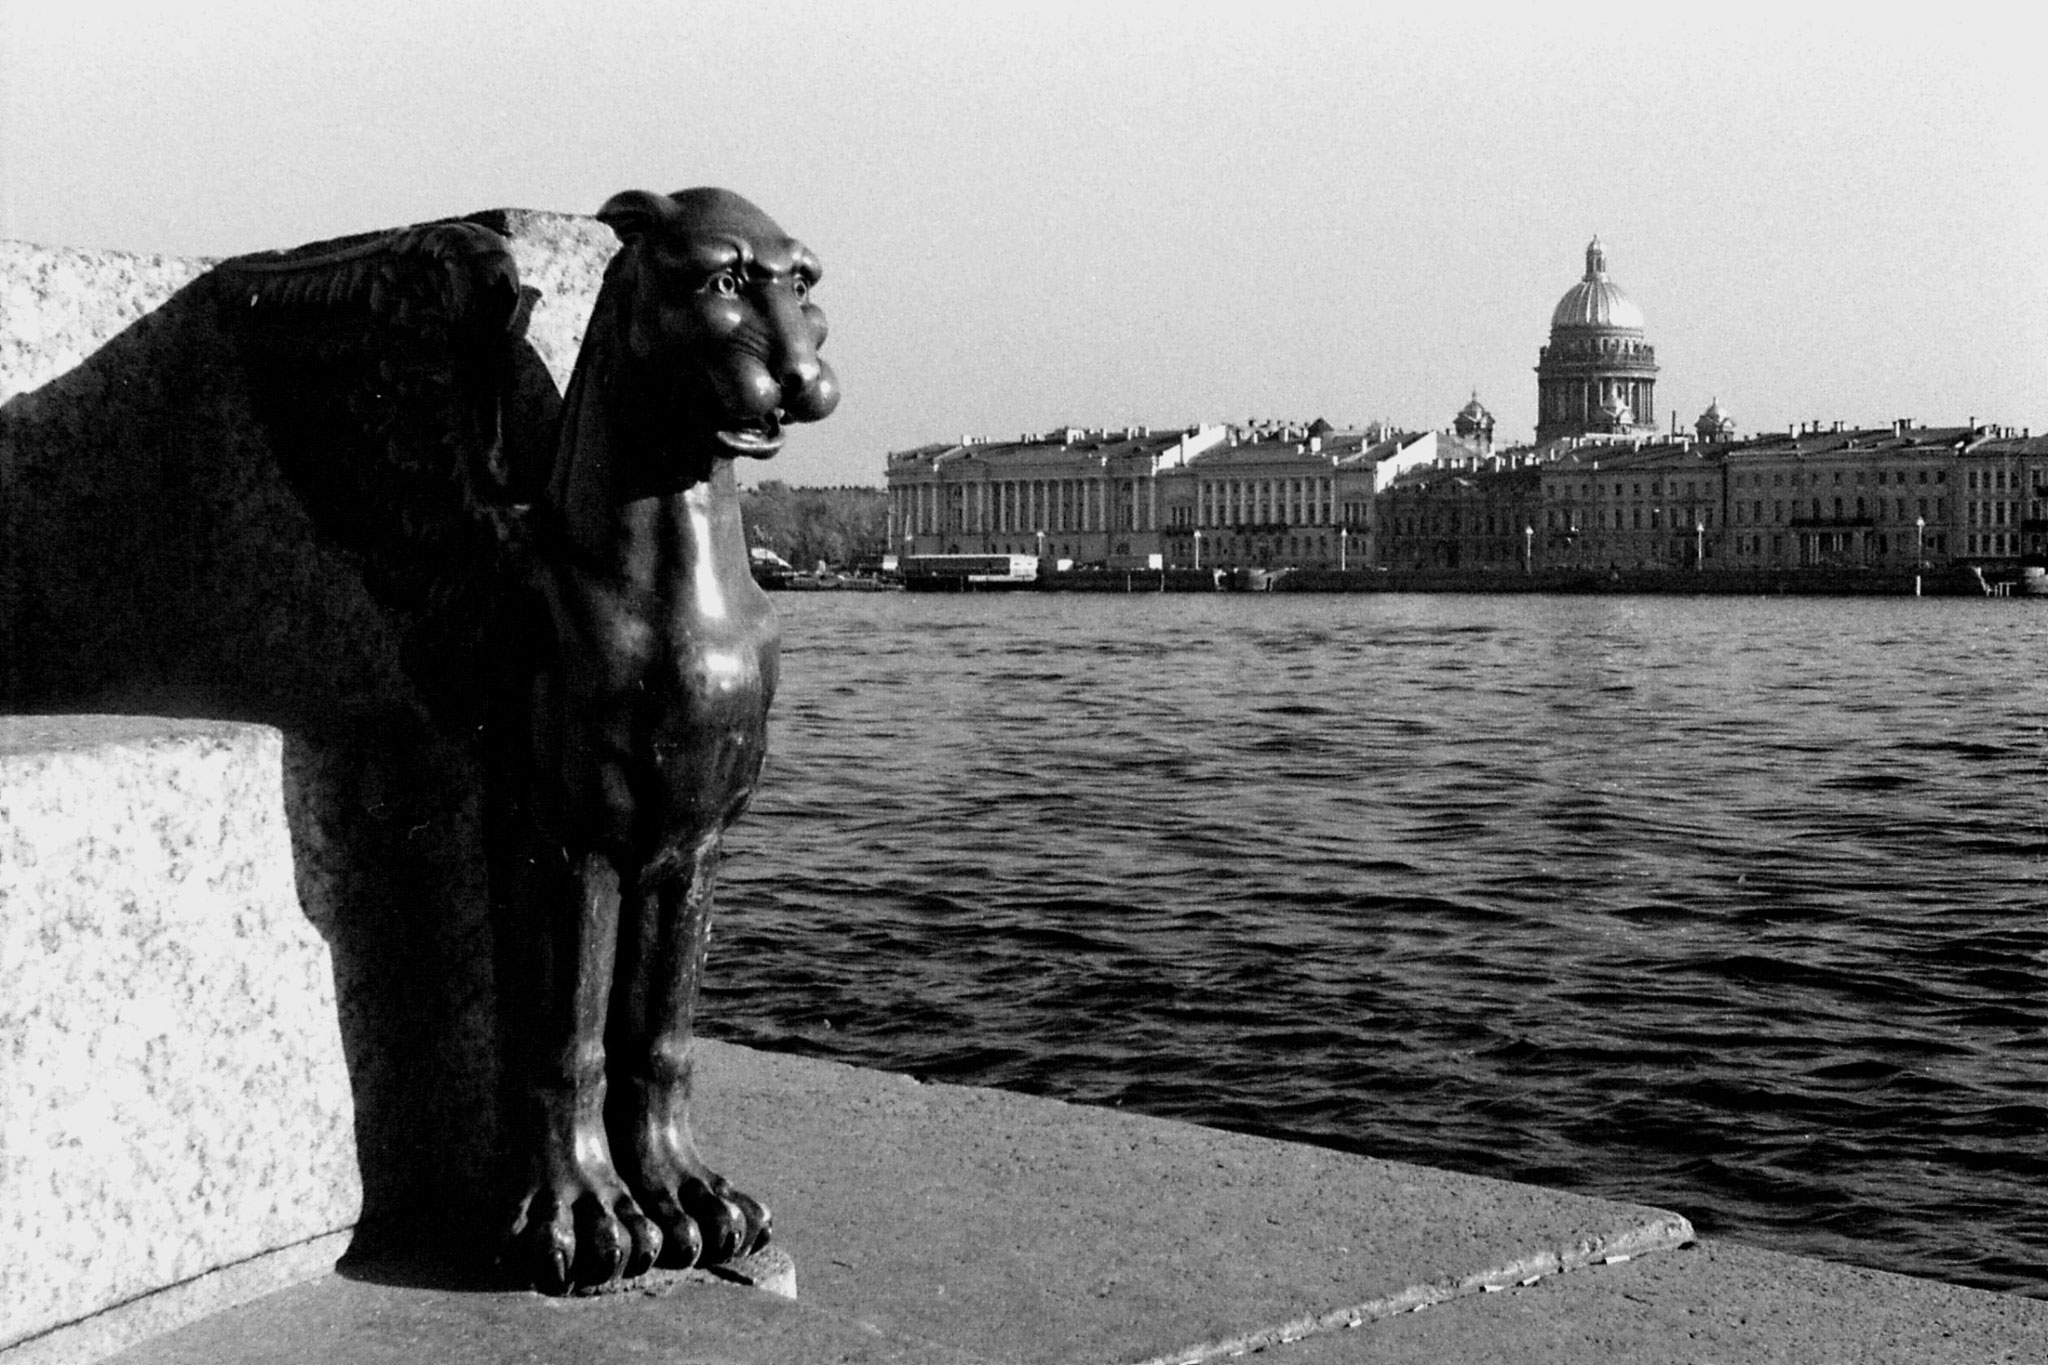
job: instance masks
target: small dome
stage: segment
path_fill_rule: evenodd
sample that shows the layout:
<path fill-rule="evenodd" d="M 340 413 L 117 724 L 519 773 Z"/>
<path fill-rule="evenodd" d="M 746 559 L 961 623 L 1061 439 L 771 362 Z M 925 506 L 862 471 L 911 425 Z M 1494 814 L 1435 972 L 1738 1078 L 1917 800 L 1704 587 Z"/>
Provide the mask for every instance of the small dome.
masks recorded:
<path fill-rule="evenodd" d="M 1609 398 L 1601 410 L 1611 426 L 1619 429 L 1633 425 L 1633 413 L 1627 402 L 1617 393 Z"/>
<path fill-rule="evenodd" d="M 1718 435 L 1732 432 L 1734 428 L 1733 419 L 1720 407 L 1717 396 L 1696 421 L 1695 426 L 1702 436 Z"/>
<path fill-rule="evenodd" d="M 1607 277 L 1605 248 L 1596 236 L 1586 248 L 1586 275 L 1563 296 L 1554 311 L 1551 324 L 1553 328 L 1597 328 L 1642 331 L 1646 325 L 1642 312 L 1621 288 Z"/>
<path fill-rule="evenodd" d="M 1461 437 L 1470 437 L 1484 435 L 1489 437 L 1495 426 L 1495 420 L 1492 415 L 1478 399 L 1475 391 L 1472 398 L 1455 416 L 1453 430 Z"/>

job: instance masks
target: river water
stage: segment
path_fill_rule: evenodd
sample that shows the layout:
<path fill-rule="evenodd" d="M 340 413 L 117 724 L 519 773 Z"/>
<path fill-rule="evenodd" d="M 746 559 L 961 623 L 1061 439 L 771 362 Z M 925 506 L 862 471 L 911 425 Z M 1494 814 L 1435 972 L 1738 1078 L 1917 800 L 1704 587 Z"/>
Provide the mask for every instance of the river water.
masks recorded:
<path fill-rule="evenodd" d="M 1678 1209 L 1706 1234 L 1971 1285 L 2048 1296 L 2048 758 L 2048 606 L 2010 601 L 1367 595 L 922 596 L 783 595 L 784 677 L 764 789 L 731 837 L 706 1007 L 707 1031 L 739 1041 L 952 1081 L 999 1086 Z"/>

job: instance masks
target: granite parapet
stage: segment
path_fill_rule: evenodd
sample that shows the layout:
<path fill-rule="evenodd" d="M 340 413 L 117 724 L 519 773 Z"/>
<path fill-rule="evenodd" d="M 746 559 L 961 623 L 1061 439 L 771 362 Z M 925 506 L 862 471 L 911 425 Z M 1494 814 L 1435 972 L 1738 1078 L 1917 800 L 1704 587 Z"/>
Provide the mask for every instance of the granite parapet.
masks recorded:
<path fill-rule="evenodd" d="M 403 671 L 401 629 L 371 598 L 355 560 L 321 537 L 280 471 L 223 316 L 214 262 L 0 241 L 0 712 L 146 715 L 262 723 L 281 730 L 285 814 L 299 903 L 329 944 L 358 1121 L 367 1238 L 481 1221 L 495 1141 L 495 1038 L 476 759 L 461 740 L 436 730 Z M 573 215 L 502 209 L 474 216 L 504 234 L 530 288 L 524 372 L 554 403 L 565 386 L 615 237 L 598 221 Z"/>
<path fill-rule="evenodd" d="M 273 729 L 215 722 L 71 717 L 0 719 L 0 1136 L 0 1348 L 228 1267 L 354 1227 L 361 1207 L 352 1096 L 338 1025 L 331 955 L 295 896 L 284 799 L 281 737 Z"/>

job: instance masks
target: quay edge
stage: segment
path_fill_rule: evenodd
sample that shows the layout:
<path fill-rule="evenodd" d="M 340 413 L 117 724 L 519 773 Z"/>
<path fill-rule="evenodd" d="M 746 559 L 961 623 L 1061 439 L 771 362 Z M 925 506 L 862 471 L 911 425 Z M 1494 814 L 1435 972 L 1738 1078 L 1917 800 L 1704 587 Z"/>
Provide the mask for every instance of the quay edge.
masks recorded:
<path fill-rule="evenodd" d="M 564 1361 L 632 1358 L 637 1352 L 705 1362 L 1210 1362 L 1254 1353 L 1279 1365 L 1360 1360 L 1576 1362 L 1591 1355 L 1642 1362 L 1837 1360 L 1945 1363 L 2038 1360 L 2048 1345 L 2048 1303 L 1696 1240 L 1686 1219 L 1673 1213 L 1004 1092 L 936 1084 L 832 1063 L 708 1042 L 701 1057 L 706 1146 L 727 1175 L 774 1194 L 779 1240 L 797 1263 L 798 1301 L 712 1284 L 570 1302 L 523 1294 L 460 1293 L 369 1264 L 282 1292 L 131 1349 L 121 1365 L 322 1361 L 376 1365 L 431 1356 L 459 1365 L 533 1352 Z"/>

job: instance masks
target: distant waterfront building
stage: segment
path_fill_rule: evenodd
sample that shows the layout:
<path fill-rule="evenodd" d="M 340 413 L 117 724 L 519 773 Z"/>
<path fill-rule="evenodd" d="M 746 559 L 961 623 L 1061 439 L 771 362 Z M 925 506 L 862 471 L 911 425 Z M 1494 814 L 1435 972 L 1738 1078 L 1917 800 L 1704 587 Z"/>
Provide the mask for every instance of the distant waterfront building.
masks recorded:
<path fill-rule="evenodd" d="M 1639 307 L 1608 275 L 1605 249 L 1596 235 L 1586 249 L 1586 275 L 1563 296 L 1553 311 L 1549 341 L 1539 352 L 1537 443 L 1590 434 L 1625 436 L 1655 431 L 1655 355 L 1646 338 L 1644 317 Z"/>
<path fill-rule="evenodd" d="M 1175 467 L 1230 437 L 1227 427 L 1203 426 L 1157 432 L 1137 425 L 1120 429 L 1067 427 L 1006 442 L 976 438 L 892 453 L 887 458 L 891 547 L 907 554 L 1020 553 L 1087 563 L 1141 563 L 1160 551 L 1161 514 L 1157 476 L 1163 468 Z"/>
<path fill-rule="evenodd" d="M 1491 458 L 1481 463 L 1452 461 L 1413 471 L 1396 480 L 1380 499 L 1377 564 L 1391 570 L 1520 569 L 1533 551 L 1532 525 L 1540 475 L 1538 465 Z"/>
<path fill-rule="evenodd" d="M 1376 423 L 1360 429 L 1338 429 L 1319 419 L 1305 427 L 1260 423 L 1232 429 L 1228 440 L 1161 474 L 1161 499 L 1166 511 L 1166 564 L 1177 567 L 1271 567 L 1356 568 L 1372 563 L 1375 497 L 1400 471 L 1437 458 L 1438 436 L 1401 433 Z"/>
<path fill-rule="evenodd" d="M 1727 561 L 1722 536 L 1727 518 L 1723 491 L 1724 465 L 1732 443 L 1683 439 L 1619 443 L 1583 443 L 1561 451 L 1543 468 L 1539 528 L 1542 550 L 1539 567 L 1647 568 L 1719 567 Z"/>

